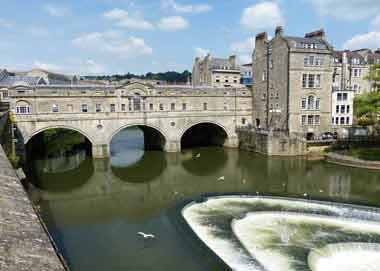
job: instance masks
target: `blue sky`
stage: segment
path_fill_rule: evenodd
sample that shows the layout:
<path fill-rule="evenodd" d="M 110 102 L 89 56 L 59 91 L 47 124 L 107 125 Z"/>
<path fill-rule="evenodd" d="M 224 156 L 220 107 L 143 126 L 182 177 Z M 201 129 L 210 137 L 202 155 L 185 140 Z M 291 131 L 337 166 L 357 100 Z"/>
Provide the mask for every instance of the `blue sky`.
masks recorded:
<path fill-rule="evenodd" d="M 347 48 L 354 49 L 363 47 L 380 48 L 380 0 L 281 0 L 265 1 L 243 0 L 70 0 L 63 1 L 45 0 L 0 0 L 0 68 L 7 68 L 11 70 L 25 70 L 36 67 L 67 73 L 93 74 L 138 73 L 191 69 L 194 57 L 210 52 L 215 56 L 226 57 L 231 54 L 237 54 L 241 62 L 248 62 L 253 49 L 254 35 L 265 30 L 272 36 L 276 25 L 284 25 L 286 35 L 300 35 L 324 27 L 330 41 L 337 49 Z"/>

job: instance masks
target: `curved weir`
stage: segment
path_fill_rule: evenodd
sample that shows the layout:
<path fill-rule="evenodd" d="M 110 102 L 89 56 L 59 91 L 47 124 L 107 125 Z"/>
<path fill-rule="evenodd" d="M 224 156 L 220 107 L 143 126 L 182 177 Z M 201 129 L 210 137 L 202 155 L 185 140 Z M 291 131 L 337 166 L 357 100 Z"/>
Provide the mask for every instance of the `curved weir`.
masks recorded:
<path fill-rule="evenodd" d="M 341 204 L 275 198 L 238 196 L 229 197 L 212 197 L 201 203 L 194 202 L 186 206 L 182 211 L 182 215 L 199 238 L 227 264 L 234 270 L 287 271 L 309 270 L 314 271 L 347 270 L 364 271 L 380 270 L 380 253 L 380 210 Z"/>

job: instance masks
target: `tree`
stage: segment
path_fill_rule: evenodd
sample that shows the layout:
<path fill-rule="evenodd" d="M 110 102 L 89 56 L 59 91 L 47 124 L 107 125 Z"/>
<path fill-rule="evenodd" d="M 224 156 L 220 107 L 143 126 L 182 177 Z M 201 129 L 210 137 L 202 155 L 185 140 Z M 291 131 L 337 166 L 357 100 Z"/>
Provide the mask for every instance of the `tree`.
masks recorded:
<path fill-rule="evenodd" d="M 377 123 L 379 123 L 380 105 L 380 92 L 370 92 L 356 97 L 354 102 L 355 114 L 359 125 L 373 125 Z"/>

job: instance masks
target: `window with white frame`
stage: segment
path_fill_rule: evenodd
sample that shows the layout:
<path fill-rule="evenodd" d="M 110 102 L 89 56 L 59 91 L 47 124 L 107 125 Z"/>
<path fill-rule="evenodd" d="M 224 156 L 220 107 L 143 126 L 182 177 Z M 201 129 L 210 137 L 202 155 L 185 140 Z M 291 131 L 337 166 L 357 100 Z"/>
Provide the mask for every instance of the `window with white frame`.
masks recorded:
<path fill-rule="evenodd" d="M 315 115 L 314 121 L 315 125 L 320 125 L 320 115 Z"/>
<path fill-rule="evenodd" d="M 26 102 L 20 102 L 16 104 L 16 114 L 30 114 L 31 112 L 31 106 Z"/>
<path fill-rule="evenodd" d="M 116 112 L 116 105 L 114 104 L 110 104 L 110 112 Z"/>
<path fill-rule="evenodd" d="M 101 112 L 101 104 L 96 104 L 96 112 Z"/>
<path fill-rule="evenodd" d="M 59 105 L 57 104 L 53 104 L 52 107 L 52 112 L 55 113 L 59 112 Z"/>
<path fill-rule="evenodd" d="M 306 98 L 303 98 L 301 101 L 301 109 L 306 109 Z"/>
<path fill-rule="evenodd" d="M 308 96 L 307 101 L 307 108 L 308 110 L 312 110 L 314 109 L 315 97 L 311 95 L 312 96 Z"/>

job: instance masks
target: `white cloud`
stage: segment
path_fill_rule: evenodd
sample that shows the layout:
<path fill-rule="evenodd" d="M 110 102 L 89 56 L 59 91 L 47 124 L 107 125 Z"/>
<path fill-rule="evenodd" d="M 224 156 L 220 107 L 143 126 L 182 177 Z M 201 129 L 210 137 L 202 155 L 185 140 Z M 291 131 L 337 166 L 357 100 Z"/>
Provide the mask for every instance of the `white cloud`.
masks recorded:
<path fill-rule="evenodd" d="M 351 21 L 367 19 L 372 17 L 380 12 L 380 0 L 316 0 L 306 0 L 316 7 L 319 13 L 324 16 L 329 16 L 338 19 Z"/>
<path fill-rule="evenodd" d="M 154 28 L 153 24 L 141 18 L 132 18 L 127 11 L 121 9 L 115 8 L 103 14 L 104 17 L 108 19 L 116 21 L 116 22 L 118 26 L 130 29 L 143 30 L 153 30 Z"/>
<path fill-rule="evenodd" d="M 349 49 L 351 50 L 365 48 L 369 48 L 376 49 L 380 47 L 380 32 L 376 31 L 373 31 L 368 33 L 355 35 L 354 37 L 347 41 L 343 44 L 343 49 Z"/>
<path fill-rule="evenodd" d="M 144 55 L 149 55 L 153 53 L 153 49 L 147 45 L 143 39 L 131 36 L 131 37 L 126 38 L 113 35 L 115 33 L 106 32 L 102 33 L 98 32 L 93 32 L 84 34 L 76 38 L 72 41 L 73 45 L 79 48 L 86 50 L 90 50 L 116 54 L 123 58 L 131 58 Z"/>
<path fill-rule="evenodd" d="M 230 47 L 231 51 L 238 54 L 241 53 L 252 53 L 254 49 L 255 45 L 255 38 L 251 37 L 243 41 L 237 42 L 232 43 Z"/>
<path fill-rule="evenodd" d="M 43 6 L 43 10 L 50 15 L 56 17 L 62 17 L 66 16 L 70 14 L 70 9 L 66 7 L 62 6 L 55 5 L 51 4 L 46 4 Z"/>
<path fill-rule="evenodd" d="M 161 2 L 163 8 L 175 11 L 175 12 L 184 13 L 202 13 L 211 11 L 213 8 L 211 5 L 207 4 L 200 4 L 190 5 L 192 4 L 186 5 L 180 4 L 174 0 L 162 0 Z"/>
<path fill-rule="evenodd" d="M 49 63 L 38 61 L 34 61 L 33 67 L 53 72 L 57 72 L 71 74 L 101 74 L 107 72 L 104 66 L 98 63 L 91 59 L 83 60 L 81 59 L 71 58 L 69 59 L 63 60 L 61 64 L 59 65 L 53 63 Z"/>
<path fill-rule="evenodd" d="M 10 22 L 4 19 L 0 18 L 0 28 L 12 28 L 13 26 L 14 25 Z"/>
<path fill-rule="evenodd" d="M 239 62 L 243 64 L 251 63 L 252 61 L 252 55 L 255 45 L 255 38 L 251 37 L 250 37 L 246 39 L 247 40 L 232 43 L 230 46 L 230 51 L 231 49 L 232 53 L 237 55 L 238 57 Z"/>
<path fill-rule="evenodd" d="M 204 57 L 211 52 L 210 51 L 210 50 L 203 48 L 200 47 L 196 47 L 194 48 L 195 54 L 198 57 Z"/>
<path fill-rule="evenodd" d="M 251 31 L 264 30 L 275 27 L 279 25 L 283 25 L 285 21 L 284 17 L 281 10 L 279 6 L 276 2 L 272 2 L 266 1 L 267 2 L 262 2 L 251 6 L 245 9 L 242 14 L 240 22 L 242 26 L 246 29 Z"/>
<path fill-rule="evenodd" d="M 176 31 L 185 29 L 189 27 L 189 23 L 183 17 L 179 16 L 171 16 L 173 17 L 169 17 L 163 18 L 159 21 L 158 26 L 161 30 L 170 31 Z"/>
<path fill-rule="evenodd" d="M 36 61 L 33 63 L 34 67 L 45 70 L 51 71 L 55 72 L 63 70 L 62 69 L 61 67 L 55 64 L 49 63 L 45 63 L 38 61 Z"/>

